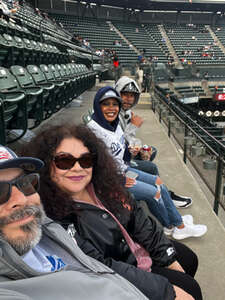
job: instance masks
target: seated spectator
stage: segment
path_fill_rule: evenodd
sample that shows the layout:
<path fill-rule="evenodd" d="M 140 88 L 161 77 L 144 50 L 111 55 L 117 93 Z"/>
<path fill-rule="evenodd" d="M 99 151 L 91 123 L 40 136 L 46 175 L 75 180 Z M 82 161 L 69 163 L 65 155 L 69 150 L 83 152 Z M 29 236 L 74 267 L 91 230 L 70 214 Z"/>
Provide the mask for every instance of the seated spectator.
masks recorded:
<path fill-rule="evenodd" d="M 108 86 L 100 89 L 96 94 L 93 106 L 94 113 L 91 121 L 87 124 L 94 132 L 99 137 L 104 141 L 113 157 L 117 162 L 124 176 L 125 186 L 134 196 L 137 201 L 141 200 L 145 201 L 153 215 L 158 219 L 165 228 L 165 232 L 173 235 L 174 238 L 181 239 L 191 236 L 201 236 L 205 234 L 208 228 L 204 225 L 186 224 L 183 220 L 176 208 L 167 189 L 161 180 L 159 176 L 155 176 L 133 168 L 129 166 L 130 160 L 130 156 L 127 144 L 125 141 L 124 134 L 119 124 L 119 114 L 121 107 L 121 99 L 116 90 Z M 131 171 L 132 175 L 128 176 L 127 171 Z"/>
<path fill-rule="evenodd" d="M 42 161 L 36 158 L 26 157 L 17 157 L 15 153 L 8 148 L 0 146 L 0 244 L 1 254 L 0 271 L 1 275 L 0 284 L 0 299 L 17 299 L 36 300 L 45 299 L 52 300 L 56 299 L 81 300 L 85 299 L 87 295 L 91 295 L 92 300 L 118 299 L 122 300 L 139 299 L 145 299 L 147 298 L 127 281 L 110 269 L 92 258 L 85 255 L 80 249 L 75 241 L 75 237 L 71 231 L 70 236 L 62 227 L 46 217 L 40 199 L 38 192 L 39 182 L 39 175 L 37 173 L 43 165 Z M 169 292 L 173 295 L 173 288 L 164 280 Z M 172 296 L 166 299 L 175 299 Z M 6 291 L 2 294 L 2 290 Z"/>
<path fill-rule="evenodd" d="M 197 257 L 189 248 L 179 243 L 168 240 L 158 225 L 151 217 L 147 217 L 140 206 L 132 199 L 122 186 L 123 177 L 119 168 L 109 153 L 105 144 L 99 139 L 84 125 L 62 125 L 58 126 L 51 126 L 39 133 L 26 148 L 28 153 L 35 153 L 45 161 L 45 165 L 41 172 L 41 197 L 43 194 L 43 203 L 48 216 L 61 223 L 66 228 L 78 232 L 82 240 L 77 240 L 78 244 L 83 250 L 87 254 L 98 259 L 131 282 L 145 294 L 150 300 L 174 299 L 176 294 L 176 300 L 193 299 L 198 300 L 202 299 L 200 287 L 193 278 L 197 268 Z"/>
<path fill-rule="evenodd" d="M 11 17 L 12 17 L 14 13 L 16 13 L 18 8 L 16 7 L 11 8 L 13 9 L 9 9 L 6 3 L 2 0 L 0 0 L 0 14 L 1 18 L 3 18 L 7 21 L 9 21 Z"/>
<path fill-rule="evenodd" d="M 133 113 L 132 110 L 138 103 L 141 92 L 136 82 L 132 79 L 126 76 L 122 76 L 115 84 L 115 88 L 120 95 L 122 100 L 122 106 L 119 114 L 120 126 L 124 132 L 124 136 L 129 145 L 136 136 L 137 131 L 141 127 L 143 123 L 143 119 L 139 116 Z M 132 161 L 132 167 L 154 175 L 160 175 L 157 166 L 152 162 L 156 155 L 157 151 L 155 147 L 151 146 L 149 152 L 149 158 L 143 161 L 141 154 L 141 148 L 132 153 L 134 157 Z M 184 208 L 188 207 L 192 204 L 192 200 L 190 197 L 186 197 L 175 194 L 176 193 L 170 190 L 170 195 L 176 207 L 180 208 Z"/>

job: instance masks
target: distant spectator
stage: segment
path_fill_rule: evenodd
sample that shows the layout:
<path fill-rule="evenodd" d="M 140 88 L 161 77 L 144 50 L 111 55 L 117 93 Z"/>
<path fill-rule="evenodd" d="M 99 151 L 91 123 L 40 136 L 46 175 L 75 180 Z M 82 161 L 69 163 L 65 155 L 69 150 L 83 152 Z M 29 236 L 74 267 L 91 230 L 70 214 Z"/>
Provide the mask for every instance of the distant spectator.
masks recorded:
<path fill-rule="evenodd" d="M 209 78 L 209 72 L 207 71 L 203 74 L 203 78 L 206 80 L 210 79 Z"/>
<path fill-rule="evenodd" d="M 138 63 L 141 64 L 143 60 L 143 56 L 141 55 L 139 55 L 138 58 Z"/>
<path fill-rule="evenodd" d="M 89 43 L 88 39 L 84 39 L 83 42 L 84 46 L 88 49 L 90 50 L 91 49 L 90 42 Z"/>
<path fill-rule="evenodd" d="M 138 33 L 139 33 L 139 30 L 136 26 L 135 32 Z"/>
<path fill-rule="evenodd" d="M 113 59 L 113 64 L 115 68 L 118 68 L 119 66 L 119 60 L 117 54 L 114 54 Z"/>
<path fill-rule="evenodd" d="M 121 41 L 115 40 L 113 44 L 113 45 L 121 47 L 119 46 L 121 46 L 123 45 L 119 42 Z"/>
<path fill-rule="evenodd" d="M 6 20 L 6 21 L 10 21 L 10 19 L 13 15 L 13 14 L 17 12 L 18 8 L 19 7 L 14 7 L 10 9 L 8 7 L 6 3 L 1 0 L 0 1 L 0 17 Z"/>

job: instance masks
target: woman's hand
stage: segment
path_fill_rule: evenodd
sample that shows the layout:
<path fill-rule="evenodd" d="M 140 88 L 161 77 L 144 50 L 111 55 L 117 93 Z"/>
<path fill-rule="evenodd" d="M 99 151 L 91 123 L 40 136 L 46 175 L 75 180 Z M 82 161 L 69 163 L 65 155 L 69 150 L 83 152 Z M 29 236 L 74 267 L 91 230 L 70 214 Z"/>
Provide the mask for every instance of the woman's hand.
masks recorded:
<path fill-rule="evenodd" d="M 175 300 L 196 300 L 193 297 L 182 289 L 178 287 L 173 285 L 174 291 L 175 289 L 176 296 Z"/>
<path fill-rule="evenodd" d="M 179 261 L 176 261 L 174 262 L 170 265 L 167 267 L 170 269 L 178 271 L 183 272 L 185 273 L 184 269 L 182 267 L 178 262 Z"/>
<path fill-rule="evenodd" d="M 136 180 L 132 178 L 126 177 L 126 180 L 125 187 L 129 188 L 136 184 Z"/>

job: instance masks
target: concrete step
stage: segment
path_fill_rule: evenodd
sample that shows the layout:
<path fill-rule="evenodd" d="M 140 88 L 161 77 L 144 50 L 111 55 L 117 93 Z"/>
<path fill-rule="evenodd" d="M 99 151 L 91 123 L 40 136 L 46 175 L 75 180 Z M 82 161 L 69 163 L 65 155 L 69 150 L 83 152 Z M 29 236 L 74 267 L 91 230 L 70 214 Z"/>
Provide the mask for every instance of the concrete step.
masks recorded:
<path fill-rule="evenodd" d="M 137 104 L 136 108 L 143 109 L 150 109 L 151 107 L 151 97 L 149 93 L 142 93 L 139 100 L 138 105 Z"/>

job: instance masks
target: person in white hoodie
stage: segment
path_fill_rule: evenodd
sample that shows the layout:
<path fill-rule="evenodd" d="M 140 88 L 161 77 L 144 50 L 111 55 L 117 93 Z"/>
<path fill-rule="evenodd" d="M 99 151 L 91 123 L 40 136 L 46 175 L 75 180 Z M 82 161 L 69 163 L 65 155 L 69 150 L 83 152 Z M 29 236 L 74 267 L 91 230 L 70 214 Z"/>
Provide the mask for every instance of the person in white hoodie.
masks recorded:
<path fill-rule="evenodd" d="M 121 128 L 123 129 L 125 138 L 129 145 L 134 140 L 138 129 L 142 126 L 143 122 L 142 118 L 136 114 L 133 113 L 131 109 L 138 103 L 140 96 L 141 92 L 136 81 L 126 76 L 122 76 L 115 84 L 115 88 L 120 95 L 122 100 L 122 106 L 119 115 L 119 119 Z M 134 158 L 131 162 L 132 167 L 154 175 L 160 175 L 156 164 L 152 162 L 156 155 L 157 151 L 155 147 L 151 146 L 151 153 L 150 160 L 141 160 L 140 153 L 136 152 L 136 156 Z M 185 208 L 189 207 L 192 203 L 191 197 L 182 196 L 177 194 L 173 191 L 170 191 L 171 197 L 176 207 L 181 208 Z"/>

